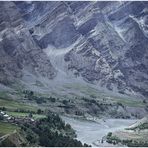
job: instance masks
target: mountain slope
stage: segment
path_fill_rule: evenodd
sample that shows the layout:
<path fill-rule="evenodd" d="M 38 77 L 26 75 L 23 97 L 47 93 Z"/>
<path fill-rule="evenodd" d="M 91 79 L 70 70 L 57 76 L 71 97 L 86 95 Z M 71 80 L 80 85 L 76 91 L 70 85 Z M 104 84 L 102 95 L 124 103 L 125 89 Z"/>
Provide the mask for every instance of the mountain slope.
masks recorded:
<path fill-rule="evenodd" d="M 0 54 L 1 58 L 0 63 L 0 82 L 8 85 L 16 80 L 16 78 L 21 79 L 24 73 L 24 71 L 28 71 L 28 72 L 44 76 L 49 78 L 49 79 L 54 77 L 56 75 L 56 71 L 52 66 L 49 60 L 44 52 L 38 47 L 33 39 L 30 34 L 28 29 L 25 24 L 23 18 L 22 20 L 21 15 L 18 11 L 17 8 L 14 3 L 10 2 L 1 2 L 0 9 L 1 10 L 0 14 L 1 18 L 0 17 L 1 22 L 0 27 L 1 30 L 0 35 L 0 48 L 1 46 Z"/>
<path fill-rule="evenodd" d="M 111 133 L 108 134 L 106 138 L 107 138 L 107 142 L 110 143 L 115 144 L 113 145 L 123 146 L 125 145 L 129 147 L 140 147 L 138 146 L 143 147 L 141 146 L 146 147 L 148 146 L 147 138 L 148 134 L 148 118 L 147 116 L 145 117 L 140 120 L 139 120 L 127 128 L 123 130 L 118 131 Z"/>
<path fill-rule="evenodd" d="M 18 31 L 17 35 L 22 41 L 16 41 L 7 47 L 3 47 L 6 52 L 6 58 L 9 54 L 9 60 L 4 59 L 2 62 L 11 60 L 11 58 L 16 61 L 14 62 L 15 69 L 11 70 L 8 63 L 5 64 L 7 68 L 0 68 L 4 71 L 1 75 L 2 82 L 9 78 L 14 78 L 18 77 L 25 82 L 26 86 L 28 84 L 36 83 L 37 80 L 48 88 L 57 90 L 57 86 L 63 88 L 65 84 L 71 85 L 76 82 L 85 85 L 87 84 L 96 88 L 108 90 L 118 93 L 134 95 L 142 95 L 147 97 L 148 93 L 148 70 L 147 27 L 147 2 L 13 2 L 2 3 L 1 9 L 6 11 L 10 16 L 9 17 L 15 18 L 19 24 L 14 26 L 15 20 L 11 19 L 6 27 L 1 29 L 2 43 L 2 47 L 5 42 L 3 35 L 4 30 L 10 30 L 10 27 Z M 10 56 L 12 52 L 13 46 L 17 52 L 18 56 Z M 3 78 L 4 72 L 8 73 L 8 75 Z M 1 12 L 4 19 L 8 18 Z M 18 28 L 21 24 L 23 28 Z M 14 70 L 19 72 L 13 73 Z M 21 69 L 17 67 L 21 65 Z M 9 4 L 7 7 L 4 5 Z"/>

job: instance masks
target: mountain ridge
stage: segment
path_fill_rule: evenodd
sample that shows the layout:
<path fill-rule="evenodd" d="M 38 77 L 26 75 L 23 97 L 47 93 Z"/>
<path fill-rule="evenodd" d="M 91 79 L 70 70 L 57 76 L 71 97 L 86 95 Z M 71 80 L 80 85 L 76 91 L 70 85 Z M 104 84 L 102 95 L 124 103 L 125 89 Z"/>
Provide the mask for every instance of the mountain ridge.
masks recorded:
<path fill-rule="evenodd" d="M 12 9 L 19 18 L 24 25 L 27 31 L 25 31 L 24 36 L 20 35 L 20 38 L 30 38 L 22 44 L 27 44 L 26 50 L 31 49 L 31 52 L 21 54 L 23 58 L 19 55 L 17 58 L 24 59 L 24 63 L 21 65 L 22 62 L 17 62 L 23 67 L 21 71 L 17 68 L 19 72 L 14 72 L 20 74 L 19 79 L 26 83 L 38 80 L 44 85 L 44 82 L 47 82 L 47 88 L 52 89 L 52 86 L 61 85 L 62 88 L 64 84 L 76 82 L 85 83 L 94 85 L 95 88 L 107 90 L 117 93 L 122 94 L 143 96 L 147 97 L 148 83 L 147 67 L 148 63 L 146 42 L 147 43 L 146 29 L 147 11 L 147 3 L 139 2 L 13 2 L 9 2 L 16 10 Z M 10 7 L 8 6 L 4 9 L 10 13 Z M 5 78 L 3 78 L 3 74 L 0 75 L 5 82 Z M 32 65 L 34 59 L 36 64 Z M 2 42 L 6 42 L 5 41 L 2 37 Z M 19 48 L 18 52 L 22 52 Z M 3 9 L 3 4 L 0 8 Z"/>

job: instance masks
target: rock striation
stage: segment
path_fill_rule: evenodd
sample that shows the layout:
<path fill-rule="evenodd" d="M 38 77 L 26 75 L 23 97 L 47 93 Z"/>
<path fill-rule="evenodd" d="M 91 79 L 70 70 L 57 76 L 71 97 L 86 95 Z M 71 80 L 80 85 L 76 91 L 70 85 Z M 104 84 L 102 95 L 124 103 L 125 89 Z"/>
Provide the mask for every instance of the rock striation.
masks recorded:
<path fill-rule="evenodd" d="M 56 79 L 58 74 L 60 75 L 61 71 L 67 75 L 69 74 L 73 77 L 77 78 L 81 78 L 89 84 L 104 88 L 111 91 L 124 94 L 140 94 L 146 97 L 148 96 L 148 26 L 148 2 L 99 2 L 61 2 L 52 2 L 0 2 L 0 37 L 1 55 L 0 66 L 1 70 L 0 75 L 0 82 L 5 83 L 10 81 L 9 79 L 21 78 L 26 70 L 37 76 L 47 77 L 49 79 Z"/>

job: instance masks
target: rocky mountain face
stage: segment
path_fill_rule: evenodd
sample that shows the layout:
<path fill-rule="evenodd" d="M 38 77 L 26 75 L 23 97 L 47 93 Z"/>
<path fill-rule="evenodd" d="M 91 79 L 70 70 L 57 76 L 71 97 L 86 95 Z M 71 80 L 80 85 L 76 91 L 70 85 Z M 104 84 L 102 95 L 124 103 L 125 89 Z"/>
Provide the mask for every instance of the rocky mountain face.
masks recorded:
<path fill-rule="evenodd" d="M 140 94 L 146 97 L 148 96 L 148 13 L 148 2 L 80 2 L 0 2 L 0 60 L 0 82 L 6 84 L 17 79 L 23 80 L 27 74 L 35 76 L 39 81 L 38 77 L 46 77 L 49 82 L 58 79 L 62 79 L 62 83 L 69 81 L 80 79 L 99 88 L 104 88 L 111 91 L 124 94 Z"/>
<path fill-rule="evenodd" d="M 37 46 L 28 29 L 25 24 L 23 19 L 16 6 L 13 2 L 0 2 L 0 54 L 0 82 L 8 85 L 16 80 L 16 78 L 20 79 L 22 77 L 25 70 L 37 75 L 47 76 L 49 79 L 54 77 L 56 75 L 56 71 L 52 65 L 51 65 L 50 61 L 46 55 L 41 49 L 39 46 Z"/>

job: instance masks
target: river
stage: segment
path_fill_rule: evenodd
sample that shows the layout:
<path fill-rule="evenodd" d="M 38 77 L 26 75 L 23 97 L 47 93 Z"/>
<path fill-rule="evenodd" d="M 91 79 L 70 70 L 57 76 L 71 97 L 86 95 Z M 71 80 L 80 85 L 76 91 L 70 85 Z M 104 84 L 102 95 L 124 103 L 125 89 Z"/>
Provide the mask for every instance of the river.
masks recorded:
<path fill-rule="evenodd" d="M 109 132 L 113 132 L 118 130 L 122 130 L 132 124 L 136 122 L 136 120 L 128 119 L 110 119 L 100 120 L 96 122 L 92 121 L 84 120 L 73 118 L 62 116 L 62 119 L 67 123 L 69 123 L 76 132 L 77 136 L 77 139 L 81 141 L 82 143 L 86 143 L 91 145 L 94 146 L 98 146 L 98 145 L 103 137 Z"/>

